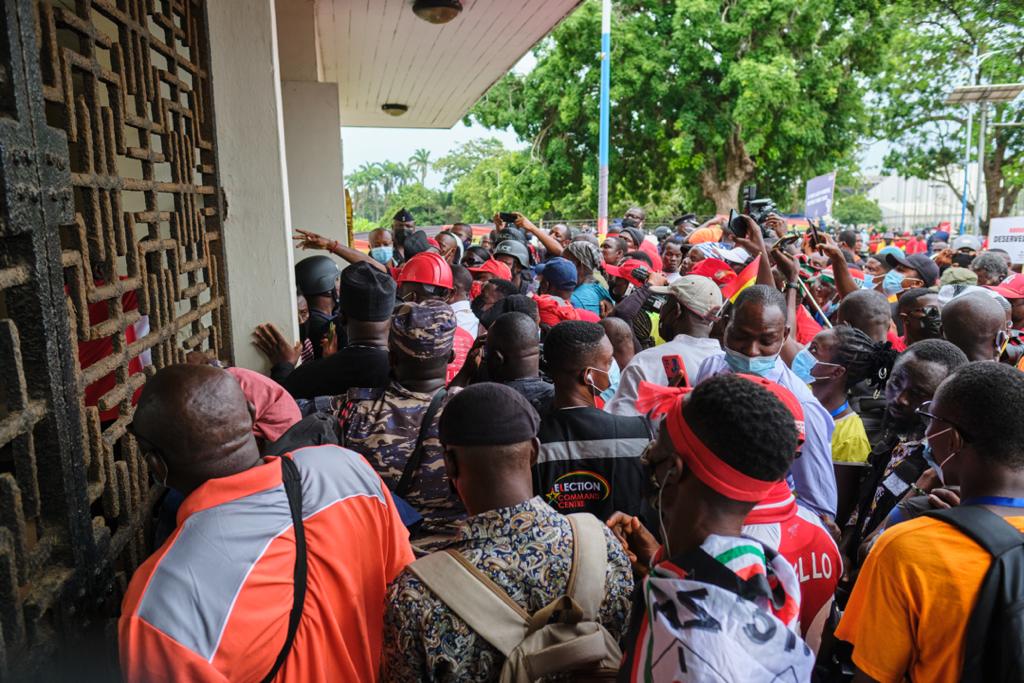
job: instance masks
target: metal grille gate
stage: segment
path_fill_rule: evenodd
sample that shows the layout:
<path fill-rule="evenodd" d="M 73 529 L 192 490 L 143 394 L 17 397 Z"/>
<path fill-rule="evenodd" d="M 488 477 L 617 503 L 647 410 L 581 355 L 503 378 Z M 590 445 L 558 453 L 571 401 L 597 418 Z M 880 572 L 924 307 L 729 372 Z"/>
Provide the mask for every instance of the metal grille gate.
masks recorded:
<path fill-rule="evenodd" d="M 205 0 L 4 0 L 0 42 L 0 630 L 0 678 L 27 676 L 68 635 L 114 612 L 128 576 L 147 554 L 145 531 L 156 491 L 149 486 L 147 469 L 125 428 L 131 416 L 133 397 L 151 369 L 182 360 L 189 349 L 212 349 L 224 358 L 230 345 L 221 228 L 223 211 L 217 175 Z"/>

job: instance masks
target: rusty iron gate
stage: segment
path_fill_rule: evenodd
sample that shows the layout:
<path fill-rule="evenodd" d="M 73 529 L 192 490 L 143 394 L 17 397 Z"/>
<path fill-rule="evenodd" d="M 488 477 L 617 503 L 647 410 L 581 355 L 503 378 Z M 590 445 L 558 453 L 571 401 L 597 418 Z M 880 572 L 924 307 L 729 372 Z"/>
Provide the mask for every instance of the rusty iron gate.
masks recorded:
<path fill-rule="evenodd" d="M 223 203 L 218 183 L 205 0 L 3 0 L 0 56 L 0 630 L 0 678 L 11 680 L 40 675 L 50 654 L 93 625 L 109 629 L 127 579 L 149 551 L 146 531 L 158 488 L 150 486 L 147 468 L 125 428 L 131 417 L 133 400 L 149 371 L 182 360 L 186 351 L 211 349 L 224 359 L 230 346 L 222 238 Z"/>

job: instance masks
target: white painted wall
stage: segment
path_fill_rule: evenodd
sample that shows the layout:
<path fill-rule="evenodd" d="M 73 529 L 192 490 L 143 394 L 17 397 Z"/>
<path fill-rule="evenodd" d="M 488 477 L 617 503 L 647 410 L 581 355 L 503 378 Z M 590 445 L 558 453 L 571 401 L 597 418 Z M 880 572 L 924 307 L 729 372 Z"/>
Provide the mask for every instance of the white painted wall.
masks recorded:
<path fill-rule="evenodd" d="M 298 338 L 288 185 L 274 5 L 273 0 L 219 0 L 207 3 L 210 33 L 211 62 L 220 178 L 227 199 L 228 213 L 224 231 L 235 365 L 255 369 L 267 369 L 266 361 L 249 341 L 254 326 L 268 320 L 294 338 Z"/>
<path fill-rule="evenodd" d="M 290 198 L 291 222 L 294 227 L 308 229 L 344 244 L 348 243 L 344 204 L 339 110 L 336 84 L 305 81 L 286 81 L 281 84 L 284 109 L 284 125 Z M 320 252 L 296 251 L 295 260 Z M 340 266 L 347 265 L 344 261 L 337 259 Z"/>

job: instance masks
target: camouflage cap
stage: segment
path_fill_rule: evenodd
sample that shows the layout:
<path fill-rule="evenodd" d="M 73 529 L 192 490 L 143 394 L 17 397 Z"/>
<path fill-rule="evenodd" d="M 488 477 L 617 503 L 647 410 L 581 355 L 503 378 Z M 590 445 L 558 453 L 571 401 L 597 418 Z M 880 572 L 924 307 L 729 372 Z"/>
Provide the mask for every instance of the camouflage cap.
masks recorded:
<path fill-rule="evenodd" d="M 455 315 L 450 306 L 442 301 L 433 299 L 419 303 L 404 303 L 394 312 L 390 330 L 390 346 L 411 357 L 425 360 L 448 356 L 452 351 L 456 325 Z"/>

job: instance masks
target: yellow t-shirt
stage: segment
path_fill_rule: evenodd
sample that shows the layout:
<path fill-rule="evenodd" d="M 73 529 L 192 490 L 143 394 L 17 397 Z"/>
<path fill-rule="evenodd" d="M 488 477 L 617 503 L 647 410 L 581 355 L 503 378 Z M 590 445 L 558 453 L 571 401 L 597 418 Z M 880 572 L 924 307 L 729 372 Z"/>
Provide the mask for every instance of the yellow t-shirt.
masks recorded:
<path fill-rule="evenodd" d="M 907 673 L 910 680 L 939 683 L 959 681 L 963 664 L 965 632 L 977 593 L 991 562 L 990 554 L 955 528 L 937 519 L 920 517 L 887 529 L 872 549 L 860 573 L 835 636 L 854 645 L 853 662 L 865 673 L 881 683 L 902 681 Z M 1024 515 L 1005 518 L 1017 529 L 1024 531 Z"/>
<path fill-rule="evenodd" d="M 860 416 L 856 413 L 852 413 L 835 421 L 835 426 L 832 438 L 832 458 L 834 462 L 865 462 L 871 450 L 871 446 L 867 436 Z"/>

